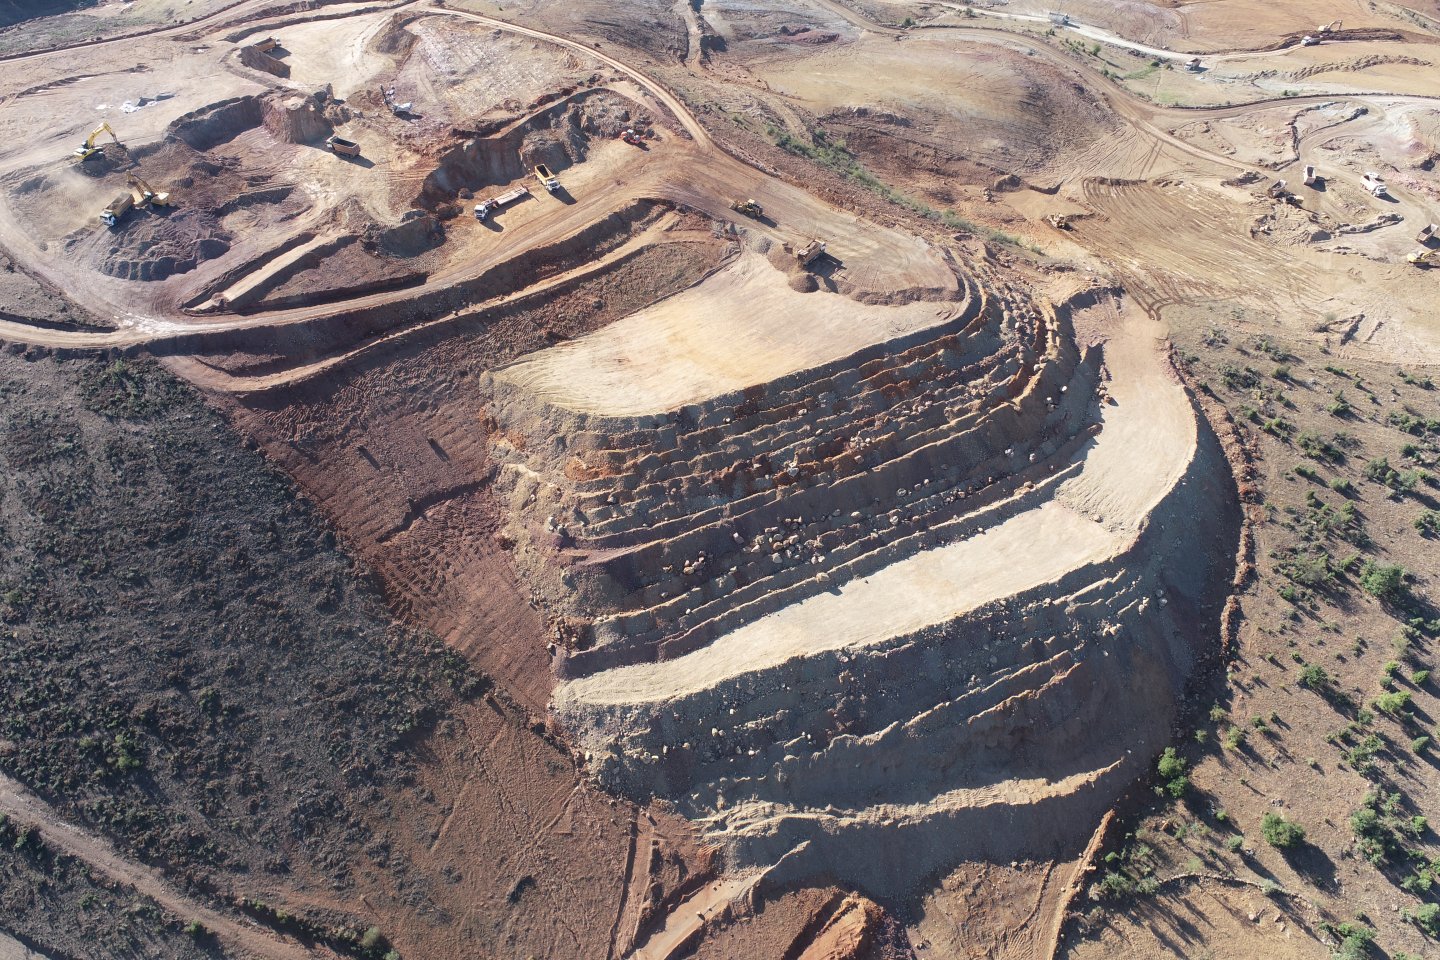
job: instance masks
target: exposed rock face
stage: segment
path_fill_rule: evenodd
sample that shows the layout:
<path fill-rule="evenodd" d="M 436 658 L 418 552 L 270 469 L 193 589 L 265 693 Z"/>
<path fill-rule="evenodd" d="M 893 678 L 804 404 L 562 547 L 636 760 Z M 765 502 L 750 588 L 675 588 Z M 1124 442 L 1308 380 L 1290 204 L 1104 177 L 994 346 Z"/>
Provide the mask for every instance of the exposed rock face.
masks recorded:
<path fill-rule="evenodd" d="M 261 50 L 257 46 L 251 45 L 240 48 L 239 61 L 245 66 L 265 72 L 281 78 L 288 78 L 291 72 L 288 64 Z"/>
<path fill-rule="evenodd" d="M 1083 843 L 1096 819 L 1164 744 L 1186 681 L 1213 643 L 1239 522 L 1222 456 L 1158 354 L 1142 319 L 1126 318 L 1105 348 L 1080 349 L 1070 321 L 1073 310 L 1115 310 L 1091 292 L 1051 309 L 979 271 L 950 322 L 869 347 L 842 360 L 652 416 L 616 416 L 548 406 L 527 393 L 529 380 L 497 375 L 498 488 L 510 497 L 512 519 L 503 533 L 554 623 L 560 684 L 552 709 L 587 752 L 594 775 L 614 790 L 637 797 L 664 796 L 727 844 L 733 859 L 802 877 L 820 872 L 892 897 L 964 858 L 1046 857 Z"/>
<path fill-rule="evenodd" d="M 295 96 L 281 102 L 271 101 L 266 103 L 264 115 L 264 126 L 277 140 L 287 143 L 318 143 L 333 134 L 333 128 L 325 115 L 318 107 L 313 98 Z"/>

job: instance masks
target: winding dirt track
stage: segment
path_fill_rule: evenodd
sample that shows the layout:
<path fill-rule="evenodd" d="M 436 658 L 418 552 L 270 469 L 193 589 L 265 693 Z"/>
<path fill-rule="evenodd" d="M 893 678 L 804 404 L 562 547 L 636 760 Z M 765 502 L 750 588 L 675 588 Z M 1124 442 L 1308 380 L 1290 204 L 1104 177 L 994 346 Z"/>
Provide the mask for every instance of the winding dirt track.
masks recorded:
<path fill-rule="evenodd" d="M 452 16 L 564 47 L 601 61 L 629 77 L 672 114 L 690 138 L 690 143 L 672 141 L 666 148 L 668 164 L 651 163 L 611 191 L 566 208 L 518 245 L 430 278 L 423 287 L 377 293 L 322 307 L 301 307 L 223 320 L 198 321 L 146 316 L 126 316 L 117 330 L 56 330 L 0 319 L 0 341 L 60 349 L 91 350 L 133 349 L 164 341 L 183 349 L 184 341 L 220 333 L 267 329 L 324 319 L 345 311 L 406 301 L 418 292 L 464 282 L 505 261 L 522 258 L 537 247 L 573 233 L 636 199 L 647 198 L 689 204 L 718 219 L 737 221 L 723 197 L 759 195 L 769 208 L 773 202 L 787 207 L 788 223 L 813 223 L 817 235 L 852 233 L 855 221 L 795 188 L 778 182 L 720 149 L 694 114 L 660 82 L 630 64 L 569 38 L 485 16 L 428 5 L 414 8 L 429 15 Z M 1175 137 L 1155 122 L 1158 117 L 1178 115 L 1197 120 L 1238 115 L 1282 102 L 1293 106 L 1349 99 L 1373 106 L 1411 102 L 1433 103 L 1437 98 L 1418 96 L 1356 96 L 1316 95 L 1261 101 L 1245 105 L 1177 111 L 1163 109 L 1117 88 L 1088 67 L 1047 46 L 994 29 L 938 25 L 933 28 L 970 41 L 1020 46 L 1093 85 L 1123 119 L 1159 144 L 1220 169 L 1247 170 L 1248 166 Z M 888 35 L 904 35 L 904 31 L 875 22 L 834 0 L 816 0 L 822 6 L 860 28 Z M 25 229 L 5 210 L 0 210 L 0 244 L 11 250 L 26 248 Z M 42 264 L 35 265 L 43 276 L 65 289 L 76 289 Z M 217 390 L 247 389 L 238 379 L 225 377 L 212 384 Z M 194 31 L 196 25 L 214 19 L 218 14 L 156 33 Z M 113 305 L 94 299 L 85 305 L 102 314 L 113 312 Z M 746 227 L 782 240 L 787 238 L 761 225 L 744 220 Z M 677 164 L 690 171 L 684 179 L 669 175 Z M 871 241 L 869 252 L 894 240 L 883 237 Z M 267 378 L 266 387 L 283 381 L 283 373 Z M 26 55 L 26 60 L 56 55 L 50 51 Z M 314 370 L 300 369 L 295 376 L 308 376 Z M 703 181 L 705 190 L 691 185 Z"/>
<path fill-rule="evenodd" d="M 14 780 L 0 773 L 0 813 L 17 823 L 38 831 L 48 844 L 82 861 L 95 871 L 148 897 L 182 920 L 198 920 L 228 947 L 265 960 L 313 960 L 318 956 L 330 956 L 329 951 L 318 951 L 281 937 L 255 924 L 234 919 L 179 893 L 155 870 L 140 865 L 120 855 L 105 841 L 63 820 L 47 805 Z"/>

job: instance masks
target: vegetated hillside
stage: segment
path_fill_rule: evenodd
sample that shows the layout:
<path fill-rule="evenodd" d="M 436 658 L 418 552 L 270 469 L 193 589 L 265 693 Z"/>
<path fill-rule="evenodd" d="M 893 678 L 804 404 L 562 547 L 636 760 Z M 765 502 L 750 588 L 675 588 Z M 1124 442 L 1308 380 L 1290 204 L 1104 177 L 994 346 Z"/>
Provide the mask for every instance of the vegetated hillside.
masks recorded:
<path fill-rule="evenodd" d="M 1433 671 L 1440 616 L 1432 600 L 1440 566 L 1440 391 L 1428 371 L 1336 357 L 1312 340 L 1226 330 L 1188 318 L 1176 334 L 1184 362 L 1214 417 L 1232 418 L 1254 466 L 1241 483 L 1254 531 L 1254 575 L 1239 599 L 1244 618 L 1227 676 L 1159 764 L 1151 805 L 1116 835 L 1094 878 L 1071 957 L 1153 956 L 1181 945 L 1219 958 L 1256 956 L 1412 958 L 1435 955 L 1440 937 L 1440 839 L 1430 825 L 1440 813 L 1440 763 L 1434 750 L 1440 713 Z M 1206 923 L 1186 928 L 1177 917 L 1204 916 Z M 1240 330 L 1256 328 L 1237 313 Z"/>
<path fill-rule="evenodd" d="M 82 862 L 51 847 L 39 833 L 0 819 L 0 956 L 8 957 L 5 930 L 12 930 L 21 945 L 46 950 L 63 943 L 73 956 L 96 960 L 192 960 L 226 956 L 217 943 L 189 920 L 172 916 L 151 899 L 99 877 Z"/>
<path fill-rule="evenodd" d="M 291 872 L 345 890 L 352 860 L 369 838 L 359 815 L 378 788 L 404 778 L 410 749 L 456 700 L 479 690 L 483 682 L 432 641 L 393 625 L 375 592 L 309 505 L 185 386 L 151 362 L 23 360 L 0 354 L 0 545 L 0 771 L 32 787 L 63 813 L 114 838 L 121 847 L 203 888 L 224 892 L 223 876 L 250 875 L 250 889 Z M 40 936 L 46 931 L 43 900 L 31 910 L 5 913 L 5 926 Z"/>
<path fill-rule="evenodd" d="M 96 6 L 99 0 L 0 0 L 0 28 L 11 26 L 34 18 L 71 12 Z"/>

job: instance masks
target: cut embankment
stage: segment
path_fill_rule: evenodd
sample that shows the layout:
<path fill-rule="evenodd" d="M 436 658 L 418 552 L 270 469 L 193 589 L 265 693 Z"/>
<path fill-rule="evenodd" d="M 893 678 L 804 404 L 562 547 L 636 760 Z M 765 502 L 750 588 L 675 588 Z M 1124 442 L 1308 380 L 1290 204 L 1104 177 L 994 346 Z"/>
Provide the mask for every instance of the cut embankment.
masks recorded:
<path fill-rule="evenodd" d="M 1085 824 L 1119 793 L 1163 740 L 1187 678 L 1203 654 L 1208 622 L 1218 615 L 1215 586 L 1228 580 L 1224 470 L 1184 391 L 1171 375 L 1147 319 L 1116 314 L 1104 351 L 1105 396 L 1088 398 L 1100 429 L 1076 448 L 1035 447 L 1056 481 L 1027 485 L 1025 494 L 974 507 L 975 524 L 953 526 L 946 542 L 913 544 L 891 563 L 861 570 L 816 558 L 825 587 L 673 658 L 595 669 L 558 687 L 553 709 L 584 747 L 600 780 L 630 795 L 664 795 L 698 820 L 743 863 L 770 864 L 784 858 L 797 875 L 826 872 L 892 898 L 925 877 L 969 856 L 1050 856 L 1089 833 Z M 1202 533 L 1193 518 L 1209 515 L 1219 520 Z M 1068 421 L 1041 417 L 1043 434 Z"/>

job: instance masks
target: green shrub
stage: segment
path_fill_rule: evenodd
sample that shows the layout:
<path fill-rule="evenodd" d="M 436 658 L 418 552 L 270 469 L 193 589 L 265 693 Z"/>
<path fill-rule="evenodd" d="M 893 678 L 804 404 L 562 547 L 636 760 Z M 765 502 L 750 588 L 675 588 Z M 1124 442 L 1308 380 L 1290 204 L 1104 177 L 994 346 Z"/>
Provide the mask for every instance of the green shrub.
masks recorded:
<path fill-rule="evenodd" d="M 1407 574 L 1402 566 L 1378 564 L 1373 561 L 1367 561 L 1362 570 L 1359 583 L 1365 591 L 1383 602 L 1396 603 L 1405 597 L 1407 592 L 1406 581 Z"/>
<path fill-rule="evenodd" d="M 1173 747 L 1166 747 L 1157 763 L 1157 770 L 1164 784 L 1164 789 L 1171 797 L 1178 798 L 1183 796 L 1189 785 L 1189 780 L 1186 774 L 1187 763 L 1184 758 L 1180 757 Z"/>
<path fill-rule="evenodd" d="M 1303 827 L 1274 812 L 1268 812 L 1261 819 L 1261 833 L 1265 840 L 1273 846 L 1282 850 L 1294 848 L 1303 842 L 1306 834 Z"/>
<path fill-rule="evenodd" d="M 1298 682 L 1302 687 L 1315 691 L 1324 691 L 1329 689 L 1332 681 L 1326 670 L 1318 664 L 1308 664 L 1301 670 Z"/>
<path fill-rule="evenodd" d="M 1433 938 L 1440 934 L 1440 905 L 1433 903 L 1425 903 L 1412 910 L 1404 910 L 1401 917 L 1413 923 L 1427 935 Z"/>
<path fill-rule="evenodd" d="M 1407 691 L 1394 691 L 1379 695 L 1374 699 L 1373 704 L 1376 708 L 1387 715 L 1394 716 L 1407 712 L 1411 702 L 1411 694 Z"/>

